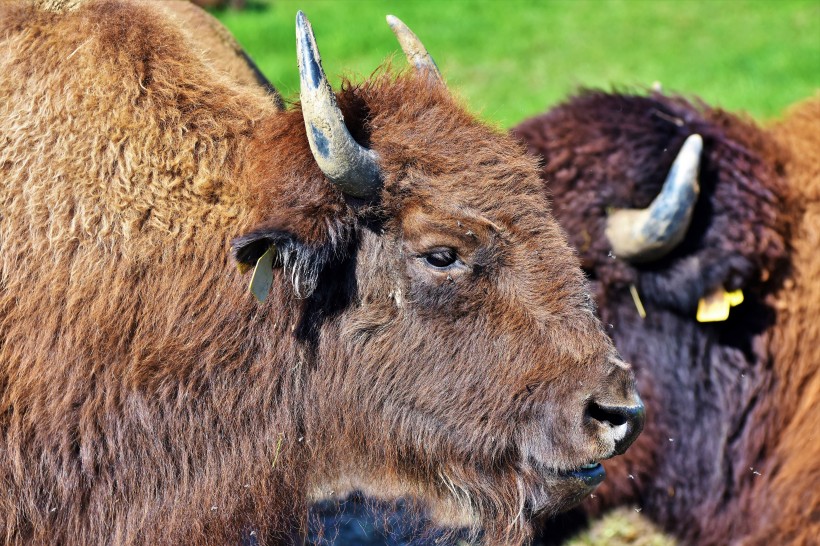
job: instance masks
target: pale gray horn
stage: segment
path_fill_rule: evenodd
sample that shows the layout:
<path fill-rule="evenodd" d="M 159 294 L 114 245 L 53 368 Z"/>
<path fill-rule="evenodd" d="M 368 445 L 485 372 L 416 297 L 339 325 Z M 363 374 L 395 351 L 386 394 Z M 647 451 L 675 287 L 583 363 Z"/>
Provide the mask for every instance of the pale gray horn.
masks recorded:
<path fill-rule="evenodd" d="M 669 252 L 683 240 L 689 227 L 699 191 L 698 174 L 703 143 L 700 135 L 694 134 L 687 138 L 671 167 L 660 193 L 646 209 L 619 209 L 609 215 L 605 232 L 615 257 L 634 262 L 646 262 L 659 259 Z"/>
<path fill-rule="evenodd" d="M 426 74 L 434 80 L 443 84 L 444 82 L 442 77 L 435 62 L 424 46 L 415 34 L 399 19 L 392 15 L 387 15 L 386 19 L 391 29 L 395 35 L 409 63 L 415 67 L 418 72 Z"/>
<path fill-rule="evenodd" d="M 345 193 L 356 197 L 367 198 L 377 194 L 381 184 L 381 180 L 377 156 L 374 152 L 363 147 L 354 140 L 345 125 L 343 116 L 336 103 L 335 96 L 323 70 L 320 57 L 311 26 L 303 12 L 298 10 L 296 19 L 297 53 L 300 76 L 300 99 L 307 135 L 312 153 L 322 172 Z"/>

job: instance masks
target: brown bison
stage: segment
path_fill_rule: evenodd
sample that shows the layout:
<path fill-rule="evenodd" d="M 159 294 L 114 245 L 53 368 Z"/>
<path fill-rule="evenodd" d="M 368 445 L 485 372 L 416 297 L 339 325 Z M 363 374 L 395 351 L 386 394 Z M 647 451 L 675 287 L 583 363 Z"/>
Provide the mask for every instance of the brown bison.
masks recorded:
<path fill-rule="evenodd" d="M 576 248 L 591 282 L 601 317 L 621 354 L 632 362 L 650 415 L 646 431 L 627 456 L 605 466 L 613 479 L 583 505 L 588 515 L 618 504 L 632 504 L 687 543 L 702 545 L 753 544 L 815 544 L 820 534 L 820 398 L 820 285 L 820 97 L 798 107 L 783 121 L 764 129 L 745 118 L 679 98 L 660 95 L 642 96 L 585 92 L 539 117 L 525 121 L 511 132 L 544 160 L 541 174 L 553 199 L 553 212 Z M 703 140 L 699 174 L 687 184 L 663 183 L 680 149 L 684 156 L 696 152 Z M 553 534 L 559 522 L 550 523 L 543 535 Z"/>
<path fill-rule="evenodd" d="M 156 544 L 293 543 L 303 535 L 309 501 L 356 487 L 386 498 L 406 493 L 424 500 L 441 522 L 468 524 L 492 543 L 519 542 L 530 533 L 530 515 L 566 509 L 587 495 L 604 477 L 599 461 L 624 451 L 642 429 L 643 411 L 630 367 L 621 361 L 596 317 L 579 264 L 549 210 L 535 162 L 511 138 L 476 121 L 454 100 L 428 66 L 404 75 L 383 74 L 332 93 L 309 24 L 301 12 L 296 18 L 302 105 L 282 112 L 275 98 L 213 67 L 200 44 L 157 2 L 91 0 L 64 10 L 44 10 L 20 0 L 0 4 L 0 388 L 0 535 L 7 544 Z"/>
<path fill-rule="evenodd" d="M 190 36 L 194 46 L 202 51 L 203 60 L 213 68 L 224 72 L 237 82 L 252 86 L 261 86 L 274 97 L 280 107 L 285 108 L 281 97 L 227 28 L 216 18 L 187 0 L 164 0 L 155 9 L 161 10 L 164 18 L 177 18 L 180 29 Z"/>

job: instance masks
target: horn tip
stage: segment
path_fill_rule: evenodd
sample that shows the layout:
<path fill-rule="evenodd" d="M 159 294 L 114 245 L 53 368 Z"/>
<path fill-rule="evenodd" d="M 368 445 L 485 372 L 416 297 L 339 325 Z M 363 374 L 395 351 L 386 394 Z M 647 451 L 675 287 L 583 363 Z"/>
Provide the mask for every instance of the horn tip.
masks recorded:
<path fill-rule="evenodd" d="M 309 90 L 317 90 L 324 78 L 324 73 L 321 67 L 318 51 L 313 34 L 312 28 L 304 12 L 298 9 L 296 17 L 297 61 L 300 74 L 300 80 L 303 91 L 306 85 Z"/>
<path fill-rule="evenodd" d="M 410 32 L 409 27 L 405 24 L 397 17 L 393 15 L 387 15 L 386 20 L 390 28 L 397 37 L 402 33 Z"/>
<path fill-rule="evenodd" d="M 703 146 L 703 140 L 700 134 L 695 133 L 687 137 L 678 155 L 692 158 L 699 161 Z"/>
<path fill-rule="evenodd" d="M 694 133 L 687 138 L 685 145 L 689 144 L 692 148 L 697 147 L 699 152 L 703 145 L 703 139 L 700 134 Z"/>

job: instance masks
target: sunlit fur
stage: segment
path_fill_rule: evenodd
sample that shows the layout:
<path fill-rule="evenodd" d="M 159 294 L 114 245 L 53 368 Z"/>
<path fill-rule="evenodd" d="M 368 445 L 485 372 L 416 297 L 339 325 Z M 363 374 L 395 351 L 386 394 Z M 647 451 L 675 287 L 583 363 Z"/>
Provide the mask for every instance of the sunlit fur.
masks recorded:
<path fill-rule="evenodd" d="M 284 107 L 281 97 L 229 31 L 220 21 L 210 14 L 187 0 L 163 0 L 157 8 L 164 17 L 178 20 L 181 31 L 185 33 L 196 49 L 200 51 L 204 62 L 216 70 L 228 74 L 235 82 L 252 87 L 260 87 L 270 94 L 272 99 Z"/>
<path fill-rule="evenodd" d="M 354 137 L 379 155 L 385 187 L 374 202 L 350 202 L 322 176 L 310 152 L 299 107 L 282 112 L 272 97 L 234 81 L 230 74 L 212 67 L 202 49 L 157 2 L 98 1 L 46 13 L 19 1 L 0 4 L 0 396 L 0 538 L 12 544 L 235 544 L 253 533 L 262 544 L 295 543 L 304 532 L 307 503 L 342 484 L 383 496 L 414 494 L 444 523 L 468 522 L 492 544 L 521 542 L 530 533 L 527 506 L 552 512 L 574 503 L 585 490 L 577 481 L 557 479 L 551 470 L 568 470 L 612 454 L 614 440 L 583 414 L 588 403 L 634 404 L 633 380 L 597 321 L 578 261 L 550 213 L 535 163 L 511 138 L 474 120 L 444 89 L 422 78 L 386 74 L 340 91 L 338 99 Z M 277 268 L 267 302 L 255 302 L 234 260 L 251 265 L 271 243 L 278 249 Z M 441 245 L 456 248 L 462 265 L 444 273 L 424 264 L 423 253 Z"/>
<path fill-rule="evenodd" d="M 820 413 L 817 408 L 820 400 L 820 322 L 816 319 L 820 303 L 820 130 L 820 98 L 809 100 L 771 127 L 761 127 L 744 117 L 659 94 L 640 96 L 587 92 L 512 130 L 543 162 L 542 176 L 553 199 L 555 215 L 566 231 L 592 281 L 601 316 L 622 355 L 634 364 L 649 415 L 646 430 L 627 455 L 606 465 L 611 478 L 583 508 L 592 515 L 613 504 L 633 504 L 687 543 L 700 545 L 751 544 L 814 544 L 820 534 Z M 652 264 L 632 265 L 611 255 L 603 232 L 609 207 L 646 207 L 657 193 L 684 139 L 694 132 L 705 137 L 700 179 L 701 192 L 687 237 L 672 254 Z M 727 290 L 743 289 L 745 300 L 725 322 L 701 324 L 694 320 L 698 299 L 722 285 Z M 640 319 L 628 285 L 635 284 L 648 316 Z M 557 527 L 554 521 L 542 531 L 548 538 Z"/>

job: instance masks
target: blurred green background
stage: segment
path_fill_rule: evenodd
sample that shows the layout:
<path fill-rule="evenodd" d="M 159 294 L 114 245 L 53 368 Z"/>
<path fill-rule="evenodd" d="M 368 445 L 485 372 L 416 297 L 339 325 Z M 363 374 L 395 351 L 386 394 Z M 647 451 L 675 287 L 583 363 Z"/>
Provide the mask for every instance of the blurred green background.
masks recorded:
<path fill-rule="evenodd" d="M 226 24 L 285 98 L 295 98 L 298 91 L 294 30 L 295 11 L 302 9 L 312 22 L 326 71 L 336 86 L 341 75 L 357 78 L 365 77 L 393 55 L 395 67 L 405 68 L 405 62 L 383 16 L 396 14 L 416 32 L 438 63 L 451 89 L 461 96 L 473 112 L 506 128 L 549 108 L 582 86 L 610 89 L 643 90 L 658 80 L 666 90 L 699 96 L 711 104 L 735 111 L 746 111 L 758 119 L 775 118 L 788 105 L 816 93 L 820 86 L 820 0 L 301 0 L 249 0 L 243 11 L 220 10 L 214 13 Z"/>

